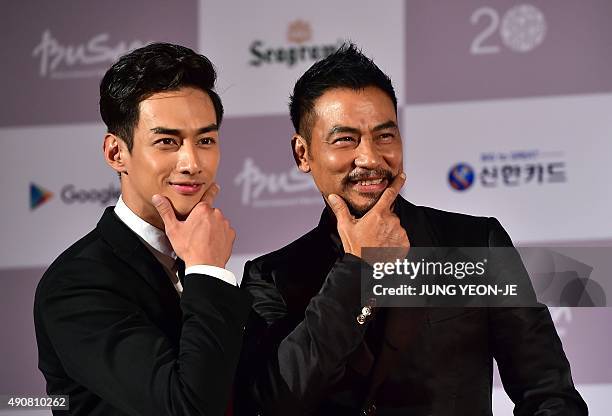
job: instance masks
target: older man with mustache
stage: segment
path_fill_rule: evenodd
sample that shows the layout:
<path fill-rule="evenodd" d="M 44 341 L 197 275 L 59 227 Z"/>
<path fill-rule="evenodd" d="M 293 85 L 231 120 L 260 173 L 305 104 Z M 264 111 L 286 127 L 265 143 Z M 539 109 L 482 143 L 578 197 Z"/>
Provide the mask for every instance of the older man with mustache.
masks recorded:
<path fill-rule="evenodd" d="M 243 285 L 254 297 L 254 307 L 239 368 L 237 412 L 243 414 L 290 415 L 490 415 L 493 363 L 495 357 L 507 392 L 516 405 L 515 415 L 586 415 L 586 406 L 572 383 L 569 365 L 546 307 L 515 308 L 376 308 L 362 301 L 360 272 L 364 264 L 362 248 L 394 247 L 402 258 L 414 247 L 478 247 L 513 246 L 497 219 L 472 217 L 413 205 L 398 195 L 406 177 L 402 172 L 402 142 L 397 120 L 397 103 L 391 80 L 370 60 L 351 44 L 313 65 L 296 83 L 290 105 L 291 116 L 296 132 L 292 139 L 294 157 L 300 171 L 310 174 L 328 204 L 317 227 L 287 246 L 245 264 Z"/>

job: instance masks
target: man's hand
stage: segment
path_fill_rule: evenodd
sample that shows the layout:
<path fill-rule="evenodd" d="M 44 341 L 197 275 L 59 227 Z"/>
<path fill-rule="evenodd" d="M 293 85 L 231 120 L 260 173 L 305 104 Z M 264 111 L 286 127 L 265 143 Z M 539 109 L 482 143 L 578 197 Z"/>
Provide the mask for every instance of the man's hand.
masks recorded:
<path fill-rule="evenodd" d="M 210 206 L 219 190 L 218 184 L 212 184 L 203 196 L 201 200 L 193 209 L 184 221 L 179 221 L 176 217 L 172 205 L 168 199 L 160 195 L 153 195 L 152 201 L 164 223 L 166 233 L 175 252 L 185 263 L 186 267 L 194 265 L 210 265 L 224 268 L 231 254 L 233 244 L 235 237 L 235 231 L 231 227 L 228 220 L 224 217 L 220 210 Z"/>
<path fill-rule="evenodd" d="M 377 202 L 360 220 L 352 216 L 345 202 L 340 196 L 333 194 L 328 195 L 328 202 L 337 219 L 337 227 L 345 252 L 362 258 L 361 248 L 366 247 L 400 247 L 406 249 L 399 253 L 393 253 L 400 257 L 405 257 L 410 247 L 409 239 L 398 218 L 393 212 L 391 207 L 405 181 L 405 173 L 400 173 L 383 193 Z"/>

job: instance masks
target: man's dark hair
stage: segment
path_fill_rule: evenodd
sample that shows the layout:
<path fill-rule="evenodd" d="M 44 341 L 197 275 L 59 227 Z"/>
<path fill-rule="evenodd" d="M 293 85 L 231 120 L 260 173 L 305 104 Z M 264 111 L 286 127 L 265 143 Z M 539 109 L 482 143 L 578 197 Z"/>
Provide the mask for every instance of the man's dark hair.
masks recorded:
<path fill-rule="evenodd" d="M 387 94 L 391 100 L 397 113 L 397 101 L 392 83 L 389 77 L 379 69 L 373 61 L 362 53 L 354 43 L 346 42 L 337 51 L 312 65 L 297 81 L 290 99 L 289 106 L 291 119 L 296 132 L 301 135 L 309 142 L 314 119 L 314 102 L 328 90 L 336 88 L 349 88 L 355 90 L 359 90 L 369 87 L 377 87 Z"/>
<path fill-rule="evenodd" d="M 139 103 L 157 92 L 174 91 L 184 87 L 198 88 L 207 93 L 213 104 L 216 114 L 216 122 L 219 127 L 223 114 L 223 108 L 220 98 L 213 89 L 216 79 L 216 73 L 213 65 L 208 58 L 186 47 L 167 43 L 152 43 L 122 56 L 105 74 L 100 85 L 100 114 L 109 132 L 116 135 L 125 141 L 131 152 L 133 145 L 133 134 L 139 118 Z"/>

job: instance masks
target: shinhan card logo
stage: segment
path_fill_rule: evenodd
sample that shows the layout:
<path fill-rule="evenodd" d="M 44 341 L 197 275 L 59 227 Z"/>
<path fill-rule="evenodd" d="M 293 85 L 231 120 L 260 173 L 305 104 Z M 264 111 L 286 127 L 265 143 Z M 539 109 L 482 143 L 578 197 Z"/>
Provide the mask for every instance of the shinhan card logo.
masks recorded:
<path fill-rule="evenodd" d="M 473 168 L 469 165 L 465 163 L 459 163 L 452 167 L 449 172 L 448 176 L 448 180 L 451 187 L 456 190 L 460 191 L 464 191 L 471 187 L 474 181 L 474 172 Z"/>
<path fill-rule="evenodd" d="M 484 188 L 531 186 L 540 186 L 550 184 L 567 182 L 567 172 L 564 151 L 545 151 L 537 149 L 529 149 L 521 150 L 481 153 L 478 162 L 471 166 L 464 162 L 454 165 L 450 170 L 448 176 L 449 185 L 455 190 L 463 191 L 477 184 Z"/>
<path fill-rule="evenodd" d="M 53 195 L 53 193 L 40 186 L 30 182 L 30 209 L 33 210 L 39 207 L 49 200 Z"/>

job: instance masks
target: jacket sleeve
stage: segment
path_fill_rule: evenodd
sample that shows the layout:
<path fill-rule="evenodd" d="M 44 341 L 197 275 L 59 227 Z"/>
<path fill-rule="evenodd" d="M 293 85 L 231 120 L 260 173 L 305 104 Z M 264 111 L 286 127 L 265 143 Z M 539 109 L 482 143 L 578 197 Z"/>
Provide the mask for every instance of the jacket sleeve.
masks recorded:
<path fill-rule="evenodd" d="M 588 415 L 587 406 L 573 385 L 569 363 L 566 357 L 547 307 L 535 302 L 533 307 L 494 307 L 489 309 L 490 342 L 504 388 L 515 405 L 514 415 L 519 416 L 570 416 Z M 496 219 L 489 218 L 489 247 L 512 247 L 512 243 L 508 235 Z M 520 264 L 504 269 L 525 275 L 516 277 L 524 284 L 530 285 L 529 279 L 517 253 L 516 261 Z"/>
<path fill-rule="evenodd" d="M 238 376 L 239 383 L 237 389 L 239 393 L 238 414 L 251 414 L 259 410 L 268 415 L 306 414 L 317 408 L 321 400 L 344 375 L 348 358 L 360 346 L 368 323 L 359 324 L 356 319 L 360 312 L 360 268 L 365 264 L 358 258 L 347 253 L 334 264 L 319 292 L 310 301 L 303 315 L 298 311 L 288 311 L 284 301 L 275 284 L 273 277 L 251 262 L 246 263 L 242 286 L 254 297 L 253 314 L 247 329 L 246 340 Z M 250 406 L 246 403 L 251 400 Z"/>
<path fill-rule="evenodd" d="M 167 335 L 149 320 L 144 310 L 107 282 L 118 280 L 110 266 L 92 260 L 74 259 L 53 270 L 52 284 L 43 285 L 37 294 L 35 317 L 43 328 L 67 375 L 121 411 L 131 415 L 222 415 L 227 405 L 232 382 L 240 351 L 244 326 L 250 309 L 250 297 L 239 289 L 212 277 L 192 275 L 186 277 L 183 294 L 180 303 L 183 318 L 179 349 L 169 341 Z M 83 278 L 89 269 L 103 278 L 94 280 Z"/>

